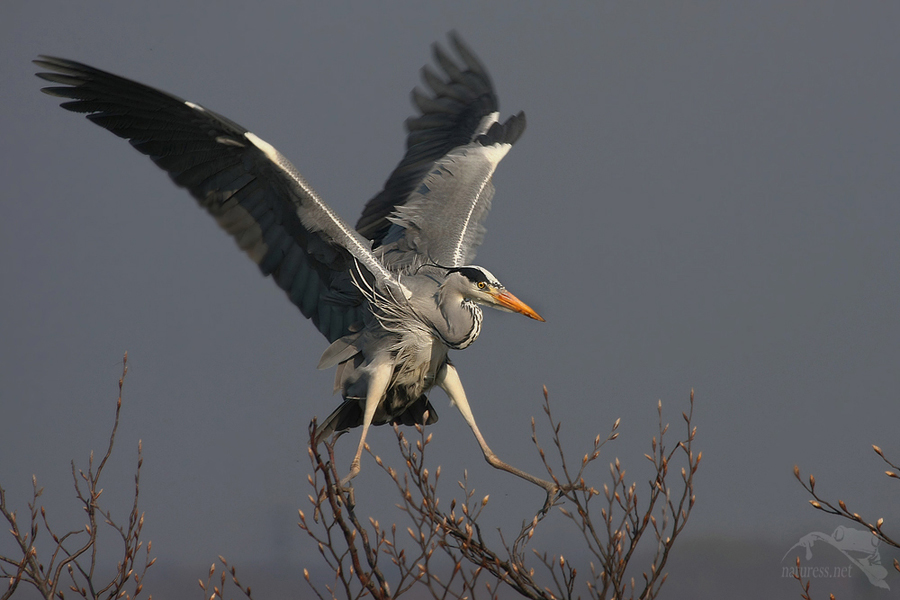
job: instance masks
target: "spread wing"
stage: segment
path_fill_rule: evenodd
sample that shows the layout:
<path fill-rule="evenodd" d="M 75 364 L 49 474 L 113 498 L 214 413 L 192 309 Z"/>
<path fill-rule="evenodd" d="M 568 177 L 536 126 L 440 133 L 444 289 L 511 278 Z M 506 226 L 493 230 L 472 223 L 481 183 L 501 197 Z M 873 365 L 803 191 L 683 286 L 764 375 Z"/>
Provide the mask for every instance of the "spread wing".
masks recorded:
<path fill-rule="evenodd" d="M 289 297 L 331 342 L 347 334 L 361 319 L 364 306 L 361 294 L 351 282 L 349 271 L 355 260 L 382 282 L 395 282 L 395 278 L 372 254 L 369 242 L 348 226 L 327 206 L 287 159 L 269 144 L 232 121 L 194 103 L 74 61 L 43 56 L 34 63 L 53 72 L 40 72 L 37 76 L 56 85 L 41 90 L 51 95 L 69 99 L 60 105 L 70 111 L 84 113 L 89 120 L 123 138 L 165 170 L 177 185 L 186 188 L 235 240 L 266 276 L 270 275 Z"/>
<path fill-rule="evenodd" d="M 411 98 L 422 114 L 407 120 L 407 150 L 402 160 L 389 177 L 382 191 L 368 202 L 357 224 L 357 230 L 373 242 L 373 246 L 388 246 L 402 254 L 389 259 L 393 264 L 408 265 L 430 260 L 449 267 L 470 263 L 485 232 L 484 226 L 494 189 L 490 179 L 499 162 L 525 129 L 525 116 L 520 112 L 501 124 L 498 120 L 498 101 L 488 74 L 477 58 L 455 33 L 450 33 L 451 43 L 464 64 L 461 68 L 439 45 L 434 45 L 434 56 L 444 75 L 439 75 L 426 65 L 421 72 L 431 95 L 414 88 Z"/>

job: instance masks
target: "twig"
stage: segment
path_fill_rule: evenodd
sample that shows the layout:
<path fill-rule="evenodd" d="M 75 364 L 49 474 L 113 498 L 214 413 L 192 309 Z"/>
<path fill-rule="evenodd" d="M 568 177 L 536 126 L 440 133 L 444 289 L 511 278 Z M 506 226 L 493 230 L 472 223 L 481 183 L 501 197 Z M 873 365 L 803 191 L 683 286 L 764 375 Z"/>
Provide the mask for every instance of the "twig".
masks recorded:
<path fill-rule="evenodd" d="M 647 454 L 656 471 L 650 482 L 647 501 L 640 504 L 636 484 L 625 485 L 625 471 L 618 458 L 610 464 L 611 483 L 603 485 L 606 502 L 600 509 L 600 522 L 596 526 L 593 500 L 602 494 L 586 482 L 588 467 L 600 457 L 603 446 L 618 437 L 618 419 L 605 438 L 598 435 L 576 469 L 566 458 L 560 424 L 554 420 L 546 388 L 544 411 L 549 424 L 558 465 L 553 465 L 538 441 L 537 428 L 532 420 L 532 439 L 550 478 L 560 487 L 561 493 L 526 519 L 510 545 L 499 531 L 501 545 L 495 550 L 484 536 L 480 520 L 490 497 L 477 498 L 465 472 L 459 484 L 459 495 L 441 506 L 448 493 L 439 491 L 441 466 L 432 471 L 426 466 L 425 455 L 432 438 L 420 425 L 410 438 L 395 425 L 399 449 L 405 468 L 398 471 L 366 449 L 398 489 L 400 509 L 406 514 L 408 539 L 396 523 L 385 530 L 374 517 L 362 525 L 351 489 L 340 488 L 331 444 L 326 444 L 327 461 L 315 445 L 315 423 L 311 424 L 309 453 L 314 472 L 309 477 L 313 515 L 311 522 L 301 510 L 299 526 L 314 540 L 325 563 L 334 575 L 334 584 L 320 591 L 305 568 L 304 578 L 320 599 L 339 596 L 356 598 L 369 594 L 376 598 L 397 598 L 414 587 L 424 587 L 433 598 L 475 598 L 480 592 L 497 599 L 502 584 L 524 597 L 539 600 L 578 597 L 578 570 L 562 556 L 553 556 L 535 550 L 527 552 L 539 527 L 553 514 L 552 507 L 578 527 L 590 551 L 599 562 L 584 581 L 592 598 L 635 597 L 635 581 L 628 579 L 637 545 L 649 531 L 658 546 L 637 597 L 655 598 L 666 578 L 664 570 L 677 536 L 683 531 L 695 502 L 693 479 L 702 456 L 692 448 L 697 429 L 692 426 L 693 392 L 689 411 L 683 414 L 687 427 L 685 436 L 670 451 L 663 442 L 669 426 L 663 423 L 662 408 L 658 403 L 659 433 L 652 441 L 653 455 Z M 670 467 L 679 460 L 684 463 L 677 492 L 666 482 Z M 526 560 L 533 554 L 546 575 L 544 582 Z M 378 556 L 388 555 L 393 571 L 385 574 Z"/>
<path fill-rule="evenodd" d="M 126 353 L 124 357 L 114 422 L 112 427 L 106 452 L 95 470 L 92 451 L 86 472 L 77 469 L 72 461 L 72 474 L 77 498 L 87 515 L 87 522 L 82 529 L 70 531 L 61 536 L 55 534 L 43 505 L 38 509 L 38 499 L 44 491 L 38 487 L 36 477 L 32 478 L 33 494 L 29 504 L 30 518 L 28 531 L 24 532 L 19 528 L 16 512 L 7 509 L 5 491 L 0 487 L 0 512 L 10 525 L 10 534 L 16 539 L 21 557 L 0 556 L 0 575 L 9 579 L 9 586 L 2 596 L 3 600 L 10 597 L 22 582 L 32 585 L 47 600 L 64 597 L 65 592 L 59 589 L 65 572 L 69 582 L 68 590 L 84 598 L 136 598 L 142 593 L 144 576 L 155 560 L 150 557 L 151 543 L 147 543 L 145 560 L 139 566 L 136 556 L 144 545 L 140 538 L 144 519 L 138 508 L 140 473 L 143 461 L 141 443 L 138 444 L 138 462 L 135 477 L 134 498 L 127 527 L 117 525 L 110 512 L 102 509 L 99 500 L 103 490 L 100 486 L 101 476 L 113 450 L 121 412 L 124 380 L 128 370 Z M 98 515 L 110 527 L 119 533 L 123 546 L 123 556 L 112 579 L 106 582 L 97 581 Z M 41 561 L 35 545 L 41 523 L 53 542 L 51 554 L 46 565 Z M 73 549 L 69 545 L 69 540 L 84 539 L 82 544 Z M 86 553 L 91 558 L 84 564 L 81 560 Z"/>

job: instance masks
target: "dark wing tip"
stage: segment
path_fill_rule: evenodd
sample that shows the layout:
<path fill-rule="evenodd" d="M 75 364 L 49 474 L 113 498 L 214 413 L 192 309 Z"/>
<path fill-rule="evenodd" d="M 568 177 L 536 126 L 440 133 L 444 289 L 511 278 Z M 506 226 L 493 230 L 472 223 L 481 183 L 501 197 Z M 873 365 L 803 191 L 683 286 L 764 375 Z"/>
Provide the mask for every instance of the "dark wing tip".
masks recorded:
<path fill-rule="evenodd" d="M 455 30 L 451 30 L 448 34 L 451 43 L 456 51 L 462 59 L 468 69 L 482 77 L 490 83 L 490 78 L 486 69 L 477 56 L 463 40 L 459 33 Z"/>
<path fill-rule="evenodd" d="M 46 80 L 48 75 L 64 74 L 80 77 L 97 70 L 82 63 L 59 57 L 44 55 L 40 55 L 37 59 L 32 60 L 32 63 L 42 68 L 51 70 L 55 73 L 39 72 L 35 75 Z"/>
<path fill-rule="evenodd" d="M 76 62 L 60 58 L 40 54 L 38 59 L 33 60 L 32 63 L 48 71 L 38 71 L 35 76 L 47 82 L 61 84 L 66 87 L 45 87 L 40 90 L 49 95 L 60 97 L 67 97 L 66 90 L 83 85 L 86 81 L 84 74 L 86 66 Z"/>
<path fill-rule="evenodd" d="M 56 69 L 58 65 L 68 62 L 67 59 L 48 55 L 40 54 L 37 58 L 32 60 L 32 63 L 43 68 Z"/>
<path fill-rule="evenodd" d="M 526 127 L 526 120 L 524 111 L 520 111 L 517 115 L 510 116 L 504 123 L 496 122 L 491 126 L 487 132 L 477 137 L 476 142 L 484 146 L 499 144 L 513 144 L 517 141 L 524 131 Z"/>

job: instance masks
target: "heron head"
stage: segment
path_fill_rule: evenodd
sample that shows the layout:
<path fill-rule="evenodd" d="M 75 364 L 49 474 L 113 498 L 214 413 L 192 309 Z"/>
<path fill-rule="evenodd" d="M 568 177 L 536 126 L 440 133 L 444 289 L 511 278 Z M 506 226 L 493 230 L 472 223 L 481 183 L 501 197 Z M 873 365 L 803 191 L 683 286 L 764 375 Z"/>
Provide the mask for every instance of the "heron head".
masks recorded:
<path fill-rule="evenodd" d="M 452 281 L 458 288 L 463 297 L 480 304 L 509 312 L 516 312 L 536 320 L 545 321 L 539 314 L 511 293 L 486 268 L 470 265 L 469 266 L 457 267 L 448 269 L 448 283 Z"/>

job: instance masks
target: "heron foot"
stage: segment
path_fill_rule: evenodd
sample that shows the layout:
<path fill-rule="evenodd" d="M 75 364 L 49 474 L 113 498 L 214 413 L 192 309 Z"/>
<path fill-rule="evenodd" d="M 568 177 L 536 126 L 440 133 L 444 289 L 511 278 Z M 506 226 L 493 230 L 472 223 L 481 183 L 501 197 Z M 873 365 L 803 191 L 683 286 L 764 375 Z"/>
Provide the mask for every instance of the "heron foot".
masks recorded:
<path fill-rule="evenodd" d="M 340 485 L 343 488 L 347 487 L 350 481 L 354 478 L 359 474 L 361 470 L 360 460 L 358 457 L 353 460 L 349 473 L 341 480 Z"/>
<path fill-rule="evenodd" d="M 355 506 L 355 489 L 351 484 L 341 485 L 341 490 L 346 493 L 346 497 L 345 502 L 348 509 L 353 509 Z"/>
<path fill-rule="evenodd" d="M 340 482 L 337 487 L 342 491 L 346 492 L 347 498 L 348 506 L 355 506 L 355 498 L 354 489 L 350 481 L 359 474 L 361 470 L 360 461 L 358 457 L 352 461 L 350 471 Z"/>
<path fill-rule="evenodd" d="M 331 492 L 334 498 L 339 502 L 343 500 L 349 509 L 355 506 L 355 495 L 351 480 L 361 471 L 359 460 L 354 460 L 351 466 L 350 472 L 342 479 L 331 486 Z M 323 488 L 319 498 L 322 502 L 326 493 L 325 487 Z"/>
<path fill-rule="evenodd" d="M 547 489 L 547 498 L 540 512 L 543 515 L 559 500 L 572 491 L 585 488 L 580 484 L 573 484 L 565 485 L 553 484 L 551 489 Z"/>

